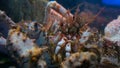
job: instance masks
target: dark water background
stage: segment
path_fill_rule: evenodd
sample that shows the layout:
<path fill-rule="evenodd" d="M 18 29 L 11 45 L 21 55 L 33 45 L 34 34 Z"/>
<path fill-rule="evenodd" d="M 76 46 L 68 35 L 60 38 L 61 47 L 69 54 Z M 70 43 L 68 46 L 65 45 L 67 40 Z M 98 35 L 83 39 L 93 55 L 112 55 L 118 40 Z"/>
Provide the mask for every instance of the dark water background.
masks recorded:
<path fill-rule="evenodd" d="M 6 12 L 8 16 L 10 16 L 12 19 L 13 20 L 16 22 L 19 22 L 20 21 L 22 17 L 21 18 L 22 15 L 20 11 L 22 11 L 24 10 L 22 10 L 19 8 L 25 8 L 26 10 L 25 9 L 24 12 L 26 12 L 27 11 L 26 16 L 31 14 L 29 14 L 30 12 L 32 7 L 31 6 L 29 3 L 30 0 L 21 0 L 17 2 L 14 2 L 17 0 L 0 0 L 0 10 L 2 10 Z M 114 10 L 113 12 L 112 10 L 107 13 L 112 12 L 116 14 L 118 13 L 114 12 L 115 10 L 116 12 L 116 8 L 120 8 L 120 0 L 56 0 L 58 2 L 62 5 L 67 9 L 71 9 L 81 3 L 86 2 L 91 4 L 95 6 L 98 5 L 100 7 L 106 7 L 105 11 L 106 10 L 110 10 L 108 9 L 110 8 Z M 81 11 L 85 9 L 85 8 L 84 4 L 83 7 L 82 5 L 80 9 Z M 70 11 L 73 13 L 74 13 L 75 10 Z M 94 8 L 94 11 L 98 9 L 96 8 Z M 55 0 L 50 0 L 50 1 L 54 1 Z M 24 4 L 25 6 L 26 7 L 23 6 Z M 23 7 L 20 7 L 21 6 Z"/>

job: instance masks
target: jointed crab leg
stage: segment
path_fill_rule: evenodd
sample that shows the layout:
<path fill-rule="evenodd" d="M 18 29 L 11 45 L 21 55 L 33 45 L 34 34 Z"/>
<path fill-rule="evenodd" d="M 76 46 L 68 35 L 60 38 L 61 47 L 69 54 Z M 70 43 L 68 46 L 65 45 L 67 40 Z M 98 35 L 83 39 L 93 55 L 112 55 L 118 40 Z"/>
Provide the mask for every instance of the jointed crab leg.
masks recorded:
<path fill-rule="evenodd" d="M 52 8 L 62 15 L 64 15 L 62 16 L 66 15 L 66 14 L 68 11 L 61 5 L 55 1 L 50 1 L 47 6 L 47 7 Z M 73 16 L 70 12 L 70 16 L 73 17 Z"/>

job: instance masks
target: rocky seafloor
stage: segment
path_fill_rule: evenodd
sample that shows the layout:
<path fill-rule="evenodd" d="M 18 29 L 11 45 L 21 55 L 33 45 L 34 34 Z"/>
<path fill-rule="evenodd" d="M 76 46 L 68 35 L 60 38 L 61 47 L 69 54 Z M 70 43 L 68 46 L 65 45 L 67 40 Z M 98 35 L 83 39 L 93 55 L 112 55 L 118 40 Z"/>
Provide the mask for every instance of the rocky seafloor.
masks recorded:
<path fill-rule="evenodd" d="M 10 0 L 12 1 L 6 0 L 1 0 L 0 10 L 0 67 L 5 68 L 59 68 L 108 68 L 106 67 L 113 68 L 119 68 L 120 66 L 120 32 L 119 28 L 120 26 L 119 7 L 112 6 L 108 6 L 104 5 L 99 1 L 92 2 L 88 0 L 74 1 L 70 0 L 68 3 L 66 0 L 63 2 L 59 0 L 57 0 L 59 3 L 52 1 L 49 4 L 49 1 L 45 0 Z M 69 6 L 69 8 L 66 4 L 67 2 Z M 71 2 L 73 2 L 72 6 Z M 61 10 L 58 9 L 60 8 Z"/>

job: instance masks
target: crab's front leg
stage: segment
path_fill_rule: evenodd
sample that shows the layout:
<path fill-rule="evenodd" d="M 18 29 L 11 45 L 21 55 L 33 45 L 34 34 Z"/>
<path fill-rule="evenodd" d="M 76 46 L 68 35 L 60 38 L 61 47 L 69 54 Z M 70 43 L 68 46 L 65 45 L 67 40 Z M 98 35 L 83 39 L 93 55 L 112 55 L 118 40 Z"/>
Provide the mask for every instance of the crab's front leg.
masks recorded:
<path fill-rule="evenodd" d="M 56 33 L 59 28 L 61 23 L 64 24 L 68 24 L 71 23 L 67 21 L 70 20 L 71 20 L 73 17 L 73 16 L 69 11 L 68 13 L 68 9 L 67 11 L 63 6 L 59 4 L 55 1 L 51 1 L 49 2 L 48 2 L 45 12 L 45 17 L 44 22 L 48 24 L 46 25 L 50 25 L 49 28 L 46 26 L 47 30 L 45 31 L 47 31 L 52 28 L 54 27 L 58 29 L 54 30 L 53 28 L 54 33 Z M 52 22 L 51 23 L 51 21 L 52 21 Z M 61 22 L 61 21 L 62 21 L 63 22 Z M 71 18 L 71 19 L 70 19 L 70 18 Z"/>
<path fill-rule="evenodd" d="M 61 62 L 62 62 L 62 56 L 60 52 L 62 50 L 63 50 L 64 45 L 65 46 L 67 39 L 66 37 L 62 37 L 60 41 L 58 41 L 57 46 L 56 45 L 53 57 L 54 61 Z"/>
<path fill-rule="evenodd" d="M 55 49 L 55 54 L 59 54 L 58 53 L 62 47 L 66 42 L 67 38 L 65 37 L 63 37 L 57 44 L 56 48 Z"/>
<path fill-rule="evenodd" d="M 71 45 L 70 40 L 69 40 L 65 47 L 66 55 L 65 53 L 66 58 L 70 56 L 71 54 Z"/>
<path fill-rule="evenodd" d="M 57 12 L 63 16 L 65 17 L 69 16 L 73 17 L 73 16 L 70 12 L 68 16 L 67 12 L 68 14 L 68 10 L 67 10 L 61 5 L 55 1 L 51 1 L 49 2 L 48 3 L 46 8 L 51 8 L 55 10 L 57 11 L 55 12 Z"/>

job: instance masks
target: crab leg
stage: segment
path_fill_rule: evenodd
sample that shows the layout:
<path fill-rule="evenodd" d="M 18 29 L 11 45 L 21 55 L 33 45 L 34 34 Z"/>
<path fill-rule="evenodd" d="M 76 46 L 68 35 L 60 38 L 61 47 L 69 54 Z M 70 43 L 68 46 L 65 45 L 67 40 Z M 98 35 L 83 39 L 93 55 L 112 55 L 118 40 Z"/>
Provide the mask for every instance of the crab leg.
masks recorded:
<path fill-rule="evenodd" d="M 66 54 L 66 58 L 70 57 L 71 53 L 70 54 L 71 50 L 71 43 L 69 43 L 71 42 L 67 43 L 65 48 Z"/>
<path fill-rule="evenodd" d="M 50 1 L 47 5 L 47 7 L 52 8 L 59 12 L 60 14 L 64 16 L 64 14 L 65 16 L 68 11 L 61 5 L 55 1 Z M 70 13 L 69 15 L 72 17 L 74 16 Z"/>
<path fill-rule="evenodd" d="M 61 14 L 57 12 L 53 9 L 50 9 L 50 13 L 53 17 L 54 15 L 54 18 L 60 19 L 64 19 L 62 20 L 65 21 L 67 19 L 61 15 Z"/>

